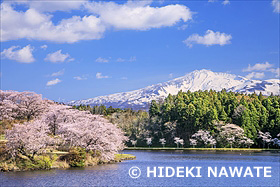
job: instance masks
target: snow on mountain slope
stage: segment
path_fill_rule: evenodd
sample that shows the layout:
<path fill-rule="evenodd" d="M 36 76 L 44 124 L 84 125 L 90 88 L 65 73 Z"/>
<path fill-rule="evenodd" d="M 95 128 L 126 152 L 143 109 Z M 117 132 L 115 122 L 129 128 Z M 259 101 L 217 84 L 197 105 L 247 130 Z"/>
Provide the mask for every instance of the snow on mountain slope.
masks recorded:
<path fill-rule="evenodd" d="M 135 91 L 125 92 L 102 96 L 84 100 L 71 101 L 66 104 L 73 105 L 89 105 L 93 106 L 102 104 L 108 107 L 110 106 L 115 107 L 122 108 L 147 109 L 149 104 L 152 100 L 156 100 L 163 99 L 169 95 L 167 94 L 177 94 L 181 90 L 185 92 L 189 90 L 191 91 L 206 90 L 213 90 L 220 91 L 225 88 L 227 91 L 231 91 L 243 93 L 251 93 L 255 92 L 257 93 L 261 92 L 265 95 L 269 95 L 272 93 L 275 95 L 280 95 L 280 80 L 276 79 L 264 80 L 265 81 L 257 80 L 250 80 L 246 78 L 226 73 L 216 73 L 209 70 L 203 70 L 197 70 L 185 75 L 185 76 L 177 78 L 167 82 L 157 84 L 143 88 Z"/>

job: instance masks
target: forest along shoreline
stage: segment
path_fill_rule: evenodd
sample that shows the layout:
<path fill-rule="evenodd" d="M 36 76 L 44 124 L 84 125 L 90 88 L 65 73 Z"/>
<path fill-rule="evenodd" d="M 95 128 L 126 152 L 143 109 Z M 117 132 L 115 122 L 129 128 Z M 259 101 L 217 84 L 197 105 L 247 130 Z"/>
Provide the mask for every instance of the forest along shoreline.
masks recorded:
<path fill-rule="evenodd" d="M 181 150 L 184 151 L 207 151 L 211 152 L 216 151 L 231 151 L 236 152 L 234 151 L 247 152 L 260 152 L 267 151 L 280 152 L 280 149 L 271 149 L 253 148 L 185 148 L 167 147 L 127 147 L 123 150 L 153 150 L 158 151 L 156 150 L 162 151 L 160 150 L 173 151 Z"/>
<path fill-rule="evenodd" d="M 260 93 L 246 94 L 232 92 L 211 90 L 207 91 L 185 92 L 180 91 L 177 95 L 169 95 L 162 101 L 151 101 L 149 111 L 117 108 L 102 106 L 91 106 L 87 105 L 69 106 L 42 98 L 42 96 L 32 92 L 0 91 L 0 142 L 4 142 L 0 147 L 0 170 L 6 171 L 77 167 L 83 167 L 100 164 L 116 162 L 126 159 L 135 159 L 132 155 L 117 154 L 123 149 L 132 150 L 171 150 L 210 151 L 249 151 L 254 152 L 279 150 L 280 146 L 280 97 L 275 95 L 265 96 Z"/>

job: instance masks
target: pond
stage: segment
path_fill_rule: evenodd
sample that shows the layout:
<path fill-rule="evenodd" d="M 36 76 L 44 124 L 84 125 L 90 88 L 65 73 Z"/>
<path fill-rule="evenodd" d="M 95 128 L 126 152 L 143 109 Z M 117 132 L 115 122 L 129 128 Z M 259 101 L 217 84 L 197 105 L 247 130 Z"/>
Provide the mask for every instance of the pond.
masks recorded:
<path fill-rule="evenodd" d="M 113 164 L 102 165 L 84 168 L 64 169 L 60 169 L 44 171 L 30 171 L 20 172 L 0 173 L 0 186 L 216 186 L 280 186 L 280 156 L 279 152 L 254 152 L 196 151 L 137 151 L 127 150 L 122 153 L 132 154 L 136 156 L 137 160 L 130 160 L 119 163 Z"/>

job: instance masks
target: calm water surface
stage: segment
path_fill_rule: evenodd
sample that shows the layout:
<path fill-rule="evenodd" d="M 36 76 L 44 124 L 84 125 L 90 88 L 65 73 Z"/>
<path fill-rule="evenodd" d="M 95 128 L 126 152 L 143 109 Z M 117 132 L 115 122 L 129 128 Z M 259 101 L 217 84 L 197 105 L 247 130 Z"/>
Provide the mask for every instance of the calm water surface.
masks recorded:
<path fill-rule="evenodd" d="M 193 151 L 124 151 L 123 153 L 133 154 L 138 158 L 135 160 L 125 161 L 121 163 L 103 165 L 91 167 L 62 170 L 36 171 L 0 173 L 0 186 L 280 186 L 280 154 L 276 152 L 247 153 L 241 152 L 215 152 Z M 172 167 L 176 169 L 176 167 L 201 167 L 201 177 L 184 177 L 180 178 L 176 177 L 170 177 L 154 178 L 152 173 L 150 178 L 147 177 L 147 167 Z M 208 167 L 216 168 L 224 167 L 251 167 L 254 177 L 227 177 L 223 176 L 219 177 L 208 177 Z M 252 169 L 257 166 L 264 167 L 271 167 L 271 177 L 263 178 L 263 171 L 260 172 L 260 177 L 257 177 L 256 170 Z M 139 178 L 133 179 L 128 175 L 129 169 L 134 166 L 136 166 L 141 170 L 141 174 Z"/>

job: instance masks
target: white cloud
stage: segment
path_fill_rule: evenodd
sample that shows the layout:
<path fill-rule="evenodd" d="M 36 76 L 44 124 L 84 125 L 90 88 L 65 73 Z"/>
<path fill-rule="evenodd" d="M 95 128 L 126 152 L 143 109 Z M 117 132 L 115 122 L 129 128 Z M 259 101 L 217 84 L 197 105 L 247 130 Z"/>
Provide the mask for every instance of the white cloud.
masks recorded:
<path fill-rule="evenodd" d="M 279 13 L 280 13 L 280 0 L 272 0 L 272 2 L 271 3 L 274 9 L 274 12 Z"/>
<path fill-rule="evenodd" d="M 60 52 L 63 50 L 59 50 L 53 53 L 48 54 L 44 60 L 49 62 L 56 63 L 61 63 L 67 61 L 65 60 L 69 61 L 73 61 L 74 59 L 73 57 L 72 59 L 68 53 L 64 54 Z"/>
<path fill-rule="evenodd" d="M 46 50 L 48 46 L 47 45 L 44 45 L 40 46 L 41 49 Z"/>
<path fill-rule="evenodd" d="M 269 71 L 275 74 L 276 77 L 280 77 L 280 68 L 272 68 L 267 71 Z"/>
<path fill-rule="evenodd" d="M 52 73 L 51 76 L 53 77 L 62 76 L 64 74 L 65 70 L 63 70 L 65 69 L 61 70 L 57 72 Z"/>
<path fill-rule="evenodd" d="M 82 17 L 78 16 L 74 16 L 67 19 L 63 19 L 55 25 L 51 19 L 53 15 L 41 13 L 33 8 L 28 9 L 26 12 L 21 11 L 19 12 L 14 10 L 10 4 L 6 3 L 1 3 L 1 41 L 15 40 L 24 38 L 32 40 L 43 40 L 64 43 L 73 43 L 82 40 L 87 40 L 98 39 L 102 38 L 103 34 L 105 30 L 105 26 L 101 23 L 100 19 L 95 16 L 91 15 Z"/>
<path fill-rule="evenodd" d="M 250 79 L 254 78 L 258 79 L 261 79 L 265 77 L 265 74 L 262 72 L 251 72 L 250 74 L 246 75 L 246 78 Z"/>
<path fill-rule="evenodd" d="M 225 0 L 221 3 L 224 5 L 226 5 L 230 4 L 230 1 L 229 0 Z"/>
<path fill-rule="evenodd" d="M 127 80 L 129 78 L 125 77 L 121 77 L 122 80 Z"/>
<path fill-rule="evenodd" d="M 109 59 L 104 58 L 100 57 L 98 58 L 94 61 L 101 63 L 108 63 L 109 61 Z"/>
<path fill-rule="evenodd" d="M 99 15 L 102 22 L 110 27 L 120 30 L 126 29 L 133 30 L 147 30 L 153 28 L 158 28 L 166 26 L 171 26 L 178 22 L 182 20 L 182 21 L 186 22 L 192 18 L 192 14 L 190 10 L 186 6 L 175 4 L 177 5 L 169 5 L 161 7 L 152 7 L 148 4 L 139 3 L 139 2 L 128 1 L 126 4 L 119 4 L 112 2 L 96 2 L 88 3 L 86 7 L 92 12 Z"/>
<path fill-rule="evenodd" d="M 34 49 L 35 48 L 30 45 L 24 46 L 26 47 L 21 48 L 18 46 L 13 46 L 7 49 L 4 49 L 1 53 L 1 58 L 6 58 L 10 60 L 14 60 L 21 63 L 30 63 L 35 61 L 35 60 L 32 53 Z"/>
<path fill-rule="evenodd" d="M 46 85 L 46 86 L 50 86 L 55 85 L 61 82 L 61 80 L 57 78 L 56 79 L 48 81 Z"/>
<path fill-rule="evenodd" d="M 99 72 L 97 73 L 96 74 L 96 78 L 98 79 L 111 78 L 108 76 L 101 75 L 103 74 Z"/>
<path fill-rule="evenodd" d="M 267 62 L 263 63 L 258 63 L 252 66 L 249 64 L 247 68 L 243 69 L 243 72 L 258 71 L 265 71 L 270 68 L 273 67 L 273 64 L 268 63 L 270 62 Z"/>
<path fill-rule="evenodd" d="M 42 40 L 63 43 L 72 43 L 84 40 L 97 40 L 102 38 L 106 30 L 113 28 L 120 30 L 146 30 L 168 26 L 172 26 L 180 21 L 186 22 L 192 18 L 192 13 L 185 5 L 169 5 L 161 7 L 151 7 L 149 3 L 143 2 L 129 1 L 125 4 L 119 4 L 112 2 L 96 2 L 72 1 L 70 2 L 58 1 L 53 0 L 49 2 L 31 1 L 24 1 L 28 8 L 26 11 L 15 11 L 15 3 L 7 3 L 5 2 L 1 4 L 1 41 L 5 41 L 21 39 L 38 40 Z M 52 22 L 52 18 L 54 15 L 50 12 L 59 11 L 69 11 L 75 9 L 83 10 L 86 9 L 92 13 L 92 15 L 82 16 L 73 16 L 70 18 L 60 20 L 56 24 Z"/>
<path fill-rule="evenodd" d="M 78 81 L 83 80 L 87 80 L 87 77 L 85 76 L 76 76 L 72 78 L 76 79 L 74 80 L 80 80 Z"/>
<path fill-rule="evenodd" d="M 232 38 L 233 37 L 229 34 L 217 32 L 215 32 L 211 30 L 207 30 L 204 36 L 199 36 L 198 34 L 194 34 L 190 36 L 184 41 L 183 41 L 187 46 L 192 47 L 194 43 L 195 44 L 202 44 L 208 46 L 215 45 L 219 45 L 221 46 L 232 43 L 230 41 Z"/>

